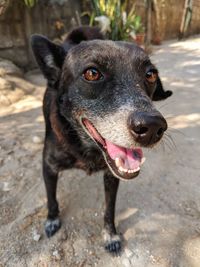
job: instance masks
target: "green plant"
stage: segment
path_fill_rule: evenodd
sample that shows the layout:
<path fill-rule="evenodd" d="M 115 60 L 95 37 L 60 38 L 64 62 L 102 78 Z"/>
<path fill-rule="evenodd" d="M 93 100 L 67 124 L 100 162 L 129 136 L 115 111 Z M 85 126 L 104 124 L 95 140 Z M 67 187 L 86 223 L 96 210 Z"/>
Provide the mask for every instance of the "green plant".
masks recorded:
<path fill-rule="evenodd" d="M 107 32 L 107 36 L 109 39 L 116 40 L 129 40 L 131 35 L 132 36 L 140 32 L 144 32 L 144 28 L 140 16 L 136 15 L 135 11 L 135 7 L 133 4 L 133 6 L 128 12 L 128 0 L 123 1 L 119 0 L 93 0 L 91 1 L 92 3 L 93 11 L 90 15 L 90 25 L 94 25 L 95 23 L 95 18 L 97 18 L 101 16 L 103 16 L 109 19 L 110 24 L 110 28 L 108 28 Z"/>
<path fill-rule="evenodd" d="M 135 16 L 135 21 L 134 19 L 133 27 L 135 31 L 136 35 L 138 33 L 144 33 L 144 27 L 142 23 L 141 18 L 140 16 Z"/>
<path fill-rule="evenodd" d="M 39 0 L 23 0 L 26 6 L 30 7 L 30 8 L 34 6 L 38 1 Z"/>

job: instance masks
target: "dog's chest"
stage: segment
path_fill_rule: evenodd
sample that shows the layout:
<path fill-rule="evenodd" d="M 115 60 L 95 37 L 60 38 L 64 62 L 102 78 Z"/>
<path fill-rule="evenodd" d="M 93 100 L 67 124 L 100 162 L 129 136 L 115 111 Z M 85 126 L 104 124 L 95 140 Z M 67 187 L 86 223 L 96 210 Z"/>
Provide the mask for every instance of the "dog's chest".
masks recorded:
<path fill-rule="evenodd" d="M 102 154 L 98 149 L 94 148 L 89 148 L 91 149 L 86 149 L 81 152 L 81 156 L 80 158 L 76 160 L 74 167 L 77 168 L 79 168 L 84 170 L 89 174 L 93 174 L 91 173 L 96 172 L 104 169 L 108 167 L 107 166 L 104 159 Z"/>

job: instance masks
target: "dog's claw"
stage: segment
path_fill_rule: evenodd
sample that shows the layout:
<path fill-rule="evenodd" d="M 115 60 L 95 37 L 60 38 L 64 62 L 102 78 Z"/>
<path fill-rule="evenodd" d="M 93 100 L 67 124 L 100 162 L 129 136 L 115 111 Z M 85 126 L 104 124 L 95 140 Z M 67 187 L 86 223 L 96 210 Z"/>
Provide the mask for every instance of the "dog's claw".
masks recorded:
<path fill-rule="evenodd" d="M 110 253 L 116 255 L 116 256 L 120 254 L 121 250 L 121 241 L 118 241 L 114 240 L 112 241 L 111 241 L 105 245 L 105 249 Z"/>
<path fill-rule="evenodd" d="M 45 224 L 45 231 L 48 238 L 50 238 L 52 236 L 60 229 L 61 225 L 61 220 L 58 218 L 54 219 L 48 219 Z"/>
<path fill-rule="evenodd" d="M 104 228 L 103 232 L 102 230 L 103 237 L 105 244 L 105 246 L 104 246 L 106 250 L 107 251 L 113 255 L 118 256 L 120 253 L 122 248 L 122 244 L 121 237 L 117 234 L 111 234 L 108 230 Z"/>

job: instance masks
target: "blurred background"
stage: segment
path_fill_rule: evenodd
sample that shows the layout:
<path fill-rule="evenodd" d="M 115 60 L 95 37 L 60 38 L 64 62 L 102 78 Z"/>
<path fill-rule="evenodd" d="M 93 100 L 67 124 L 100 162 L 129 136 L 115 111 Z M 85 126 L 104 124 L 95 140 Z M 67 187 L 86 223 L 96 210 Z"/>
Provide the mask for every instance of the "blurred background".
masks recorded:
<path fill-rule="evenodd" d="M 34 33 L 39 33 L 48 36 L 51 40 L 62 41 L 68 32 L 74 27 L 82 25 L 97 25 L 101 27 L 104 34 L 110 39 L 133 40 L 148 47 L 151 43 L 159 45 L 165 40 L 187 37 L 195 34 L 200 33 L 200 0 L 143 0 L 83 0 L 0 0 L 0 57 L 11 60 L 19 66 L 27 70 L 35 66 L 30 47 L 30 35 Z"/>

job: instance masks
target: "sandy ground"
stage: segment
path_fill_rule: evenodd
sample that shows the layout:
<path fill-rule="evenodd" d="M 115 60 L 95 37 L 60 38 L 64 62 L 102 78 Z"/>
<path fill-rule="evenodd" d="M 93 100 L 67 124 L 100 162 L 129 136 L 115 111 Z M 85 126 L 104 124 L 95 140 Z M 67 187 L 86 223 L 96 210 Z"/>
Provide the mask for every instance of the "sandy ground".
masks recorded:
<path fill-rule="evenodd" d="M 174 90 L 174 95 L 170 99 L 157 105 L 166 116 L 170 127 L 164 143 L 152 151 L 146 151 L 147 160 L 140 176 L 135 180 L 121 183 L 118 196 L 116 212 L 116 221 L 118 229 L 124 236 L 124 248 L 121 257 L 112 257 L 105 252 L 102 246 L 101 231 L 103 223 L 104 196 L 103 191 L 102 172 L 90 177 L 80 170 L 69 170 L 61 174 L 58 189 L 58 197 L 60 202 L 63 225 L 60 231 L 50 239 L 45 236 L 43 226 L 46 215 L 46 198 L 41 173 L 41 156 L 44 128 L 41 110 L 41 101 L 44 90 L 44 82 L 39 74 L 29 75 L 29 79 L 39 85 L 33 95 L 24 98 L 8 107 L 1 109 L 0 130 L 0 266 L 18 267 L 33 266 L 46 267 L 69 266 L 130 267 L 150 267 L 154 266 L 167 267 L 200 267 L 200 130 L 200 92 L 199 88 L 200 56 L 200 38 L 196 37 L 182 42 L 170 42 L 158 47 L 156 53 L 152 56 L 153 60 L 158 66 L 166 88 Z"/>

